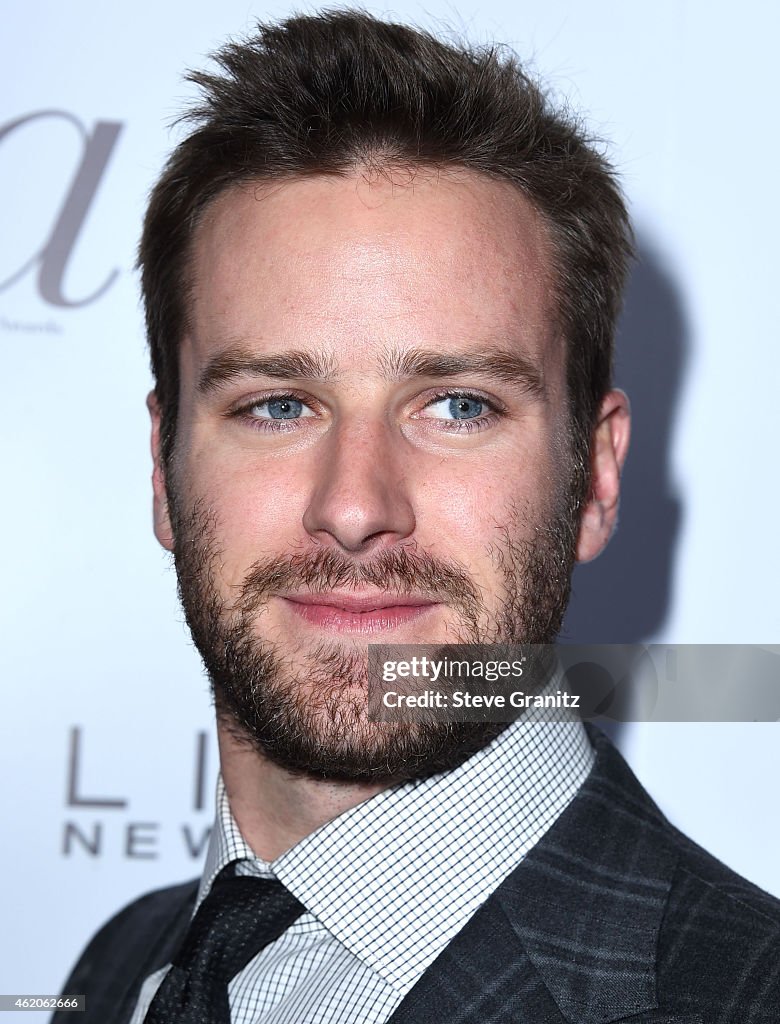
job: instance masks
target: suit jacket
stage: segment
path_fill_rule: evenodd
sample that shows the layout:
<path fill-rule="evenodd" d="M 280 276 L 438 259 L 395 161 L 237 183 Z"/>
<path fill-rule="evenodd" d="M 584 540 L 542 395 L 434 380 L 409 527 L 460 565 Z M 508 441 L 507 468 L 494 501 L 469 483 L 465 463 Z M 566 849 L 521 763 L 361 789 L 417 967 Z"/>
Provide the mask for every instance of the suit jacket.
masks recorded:
<path fill-rule="evenodd" d="M 716 1024 L 780 1024 L 780 902 L 732 872 L 669 824 L 606 737 L 591 728 L 597 759 L 582 789 L 542 839 L 473 916 L 403 1000 L 391 1018 L 392 1024 Z M 145 977 L 169 962 L 189 923 L 198 881 L 148 894 L 119 913 L 93 938 L 65 986 L 64 993 L 86 993 L 86 1011 L 78 1024 L 127 1024 Z M 69 1014 L 57 1013 L 51 1024 L 72 1024 Z"/>

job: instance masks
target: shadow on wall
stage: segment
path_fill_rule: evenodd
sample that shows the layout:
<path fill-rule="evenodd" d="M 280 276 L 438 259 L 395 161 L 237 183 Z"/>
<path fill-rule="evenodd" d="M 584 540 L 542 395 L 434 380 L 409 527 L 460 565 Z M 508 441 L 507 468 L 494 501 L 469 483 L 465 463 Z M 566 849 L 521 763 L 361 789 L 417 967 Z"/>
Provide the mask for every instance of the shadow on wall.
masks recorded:
<path fill-rule="evenodd" d="M 565 643 L 642 643 L 651 641 L 665 623 L 671 598 L 672 569 L 683 506 L 670 478 L 670 447 L 689 344 L 681 294 L 650 246 L 638 235 L 639 260 L 629 282 L 625 308 L 618 331 L 615 382 L 629 394 L 633 413 L 631 446 L 624 471 L 619 525 L 606 551 L 593 562 L 575 568 L 571 601 L 560 638 Z"/>

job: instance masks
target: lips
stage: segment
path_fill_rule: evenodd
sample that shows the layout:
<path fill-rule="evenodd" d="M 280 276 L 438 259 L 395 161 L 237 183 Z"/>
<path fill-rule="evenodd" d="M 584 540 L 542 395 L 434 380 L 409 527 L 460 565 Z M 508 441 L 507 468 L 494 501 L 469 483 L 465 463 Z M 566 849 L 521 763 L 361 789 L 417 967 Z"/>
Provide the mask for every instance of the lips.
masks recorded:
<path fill-rule="evenodd" d="M 392 630 L 421 618 L 438 606 L 438 602 L 421 596 L 394 595 L 385 593 L 361 594 L 341 594 L 330 592 L 318 594 L 305 593 L 285 595 L 282 599 L 296 615 L 308 622 L 321 628 L 341 632 L 369 634 Z"/>

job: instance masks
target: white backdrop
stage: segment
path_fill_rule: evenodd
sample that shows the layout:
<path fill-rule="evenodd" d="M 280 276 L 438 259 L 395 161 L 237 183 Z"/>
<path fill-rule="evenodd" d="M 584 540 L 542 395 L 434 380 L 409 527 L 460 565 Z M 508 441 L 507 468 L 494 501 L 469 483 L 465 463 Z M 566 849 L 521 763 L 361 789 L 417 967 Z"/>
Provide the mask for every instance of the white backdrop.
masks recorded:
<path fill-rule="evenodd" d="M 211 812 L 216 755 L 206 683 L 176 605 L 173 571 L 151 536 L 147 426 L 144 397 L 150 383 L 133 264 L 145 196 L 174 139 L 167 127 L 188 93 L 179 76 L 228 36 L 248 30 L 254 19 L 286 15 L 287 5 L 140 0 L 116 10 L 85 0 L 36 0 L 6 15 L 0 103 L 0 341 L 3 369 L 2 642 L 2 842 L 0 866 L 4 920 L 0 993 L 57 992 L 78 949 L 104 918 L 134 894 L 196 874 Z M 780 17 L 758 0 L 727 6 L 699 0 L 628 4 L 620 0 L 428 3 L 369 9 L 437 30 L 445 22 L 479 43 L 493 38 L 509 43 L 585 115 L 593 131 L 608 137 L 634 211 L 643 260 L 632 280 L 617 377 L 634 396 L 636 427 L 620 530 L 606 556 L 577 573 L 567 635 L 584 641 L 777 642 L 780 553 L 777 542 L 780 353 L 776 247 L 778 235 L 775 39 Z M 772 725 L 631 726 L 617 737 L 636 771 L 674 821 L 747 877 L 780 895 L 780 829 L 776 781 L 780 774 L 778 726 Z"/>

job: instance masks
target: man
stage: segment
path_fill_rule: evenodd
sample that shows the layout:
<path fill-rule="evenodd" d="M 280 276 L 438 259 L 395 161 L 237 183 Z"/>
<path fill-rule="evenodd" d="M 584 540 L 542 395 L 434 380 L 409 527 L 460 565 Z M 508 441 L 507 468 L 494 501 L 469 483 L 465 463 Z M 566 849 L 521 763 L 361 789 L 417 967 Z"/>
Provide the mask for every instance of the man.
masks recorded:
<path fill-rule="evenodd" d="M 372 721 L 367 712 L 367 643 L 551 643 L 561 626 L 573 562 L 598 556 L 613 530 L 629 433 L 628 400 L 610 385 L 612 338 L 631 245 L 626 210 L 611 170 L 572 123 L 551 109 L 512 59 L 460 50 L 358 12 L 289 19 L 219 53 L 220 75 L 194 74 L 205 98 L 151 196 L 140 252 L 155 388 L 151 398 L 155 533 L 174 556 L 186 618 L 213 683 L 221 760 L 217 821 L 202 880 L 145 897 L 108 923 L 86 951 L 65 988 L 87 996 L 87 1020 L 141 1023 L 370 1021 L 769 1022 L 780 1018 L 780 911 L 776 902 L 720 865 L 668 825 L 604 737 L 577 722 L 543 723 L 528 715 L 513 724 Z"/>

